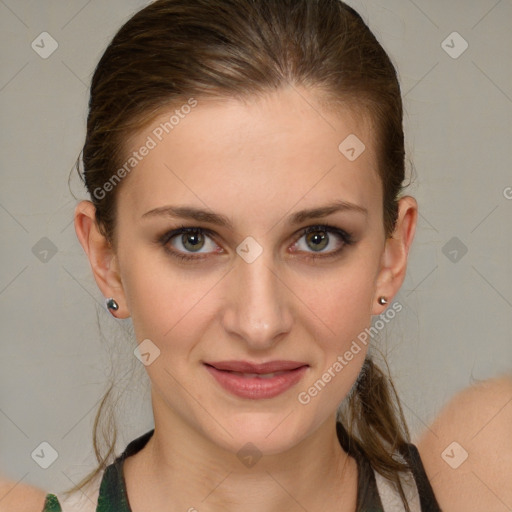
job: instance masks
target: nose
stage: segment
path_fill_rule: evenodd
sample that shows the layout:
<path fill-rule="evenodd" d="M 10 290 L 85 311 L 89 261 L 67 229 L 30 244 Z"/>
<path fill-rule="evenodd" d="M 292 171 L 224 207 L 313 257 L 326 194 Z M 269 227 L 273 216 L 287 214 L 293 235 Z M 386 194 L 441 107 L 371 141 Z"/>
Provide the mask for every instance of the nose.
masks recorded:
<path fill-rule="evenodd" d="M 240 258 L 228 279 L 227 285 L 229 289 L 228 298 L 222 315 L 224 328 L 229 335 L 237 337 L 240 341 L 246 344 L 247 348 L 260 351 L 270 348 L 290 330 L 292 325 L 292 315 L 290 309 L 290 292 L 264 252 L 253 262 L 249 263 Z"/>

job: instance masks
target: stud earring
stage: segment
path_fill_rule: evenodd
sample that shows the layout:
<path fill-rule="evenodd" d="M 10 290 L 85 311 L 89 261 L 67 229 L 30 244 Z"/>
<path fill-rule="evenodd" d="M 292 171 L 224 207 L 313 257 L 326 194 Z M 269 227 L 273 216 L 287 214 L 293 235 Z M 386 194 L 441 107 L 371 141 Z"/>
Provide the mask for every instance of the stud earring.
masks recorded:
<path fill-rule="evenodd" d="M 386 297 L 382 296 L 380 297 L 379 297 L 378 301 L 380 305 L 384 305 L 388 303 L 388 299 L 387 301 Z"/>
<path fill-rule="evenodd" d="M 119 308 L 119 306 L 117 302 L 112 298 L 109 298 L 105 300 L 105 303 L 108 310 L 112 313 L 112 311 L 117 311 Z"/>

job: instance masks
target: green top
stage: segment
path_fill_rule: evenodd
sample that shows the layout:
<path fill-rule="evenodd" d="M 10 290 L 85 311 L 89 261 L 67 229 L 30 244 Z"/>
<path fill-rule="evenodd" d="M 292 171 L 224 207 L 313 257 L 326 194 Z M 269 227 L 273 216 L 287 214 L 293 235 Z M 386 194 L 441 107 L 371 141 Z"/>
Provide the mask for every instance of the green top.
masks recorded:
<path fill-rule="evenodd" d="M 128 500 L 123 471 L 123 464 L 125 459 L 141 450 L 146 444 L 154 433 L 154 429 L 129 443 L 124 452 L 113 463 L 106 467 L 101 481 L 96 512 L 132 512 Z M 344 450 L 356 459 L 358 468 L 357 512 L 384 512 L 383 506 L 376 483 L 374 472 L 368 460 L 360 450 L 354 444 L 349 442 L 348 434 L 342 425 L 338 421 L 337 432 L 339 441 Z M 418 450 L 413 444 L 408 444 L 405 456 L 408 460 L 418 489 L 421 507 L 421 512 L 441 512 L 422 464 Z M 63 512 L 56 496 L 52 494 L 47 494 L 43 512 Z"/>
<path fill-rule="evenodd" d="M 59 502 L 56 496 L 52 494 L 47 494 L 45 502 L 43 512 L 62 512 L 62 510 Z"/>

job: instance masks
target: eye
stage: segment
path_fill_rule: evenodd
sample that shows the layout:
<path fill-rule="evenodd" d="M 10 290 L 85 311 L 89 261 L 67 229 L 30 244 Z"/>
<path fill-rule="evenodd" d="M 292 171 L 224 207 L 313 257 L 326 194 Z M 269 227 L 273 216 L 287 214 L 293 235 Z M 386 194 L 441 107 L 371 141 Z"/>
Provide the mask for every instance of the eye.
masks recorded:
<path fill-rule="evenodd" d="M 317 226 L 311 226 L 302 231 L 301 236 L 294 246 L 293 252 L 297 252 L 296 246 L 300 245 L 299 243 L 305 236 L 306 253 L 308 248 L 313 248 L 313 252 L 305 257 L 309 259 L 325 258 L 337 256 L 348 245 L 352 245 L 354 242 L 352 235 L 342 229 L 327 225 L 319 225 Z M 330 245 L 337 245 L 338 249 L 333 249 L 329 251 L 322 251 Z M 330 238 L 333 233 L 338 240 L 338 244 L 335 244 Z M 304 249 L 298 248 L 302 251 Z"/>
<path fill-rule="evenodd" d="M 208 243 L 214 233 L 204 228 L 183 226 L 178 229 L 169 232 L 160 237 L 159 242 L 171 256 L 184 260 L 202 260 L 208 257 L 207 254 L 214 252 L 223 252 L 213 240 Z M 300 238 L 293 244 L 292 253 L 302 252 L 309 253 L 305 258 L 312 259 L 334 257 L 340 253 L 346 246 L 354 243 L 352 235 L 342 229 L 327 225 L 318 225 L 309 227 L 301 231 Z M 339 248 L 328 251 L 323 250 L 330 245 L 337 245 Z M 338 240 L 338 244 L 333 244 L 331 238 L 332 233 Z M 299 243 L 305 237 L 306 248 Z M 312 247 L 312 251 L 307 250 Z M 203 248 L 207 249 L 201 252 Z M 205 256 L 197 256 L 203 254 Z"/>
<path fill-rule="evenodd" d="M 200 250 L 205 247 L 208 248 L 208 245 L 205 241 L 210 237 L 211 232 L 202 228 L 192 227 L 182 227 L 167 233 L 160 239 L 160 243 L 164 246 L 165 250 L 173 256 L 183 260 L 193 260 L 204 259 L 206 256 L 193 256 L 192 253 L 201 254 Z M 211 243 L 210 247 L 215 253 L 216 244 Z M 169 245 L 175 248 L 175 249 L 170 248 Z M 213 251 L 204 251 L 207 253 Z"/>

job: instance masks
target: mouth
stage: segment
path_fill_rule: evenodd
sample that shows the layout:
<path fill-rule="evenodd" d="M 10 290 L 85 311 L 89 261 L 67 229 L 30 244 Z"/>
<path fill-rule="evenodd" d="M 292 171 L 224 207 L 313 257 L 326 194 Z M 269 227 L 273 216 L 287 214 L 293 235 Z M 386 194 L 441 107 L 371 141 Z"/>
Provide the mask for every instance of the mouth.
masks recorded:
<path fill-rule="evenodd" d="M 265 363 L 252 363 L 244 361 L 222 361 L 218 362 L 204 363 L 205 367 L 223 389 L 238 397 L 252 399 L 266 399 L 275 397 L 283 393 L 298 383 L 302 378 L 309 367 L 308 363 L 293 361 L 272 361 Z"/>

